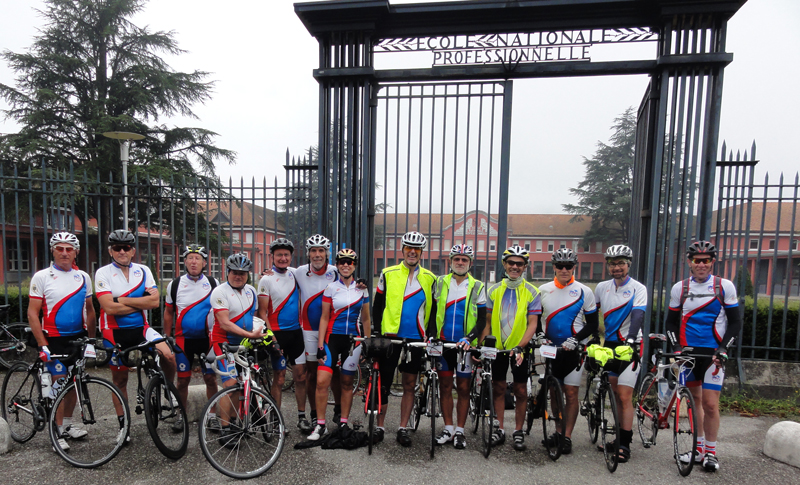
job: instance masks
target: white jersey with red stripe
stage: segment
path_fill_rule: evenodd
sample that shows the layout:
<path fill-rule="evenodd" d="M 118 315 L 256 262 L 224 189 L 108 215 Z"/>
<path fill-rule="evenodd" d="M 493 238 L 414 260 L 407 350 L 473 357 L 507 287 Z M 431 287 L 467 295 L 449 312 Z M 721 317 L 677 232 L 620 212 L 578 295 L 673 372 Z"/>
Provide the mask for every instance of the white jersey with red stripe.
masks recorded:
<path fill-rule="evenodd" d="M 362 306 L 369 303 L 369 293 L 368 289 L 358 290 L 355 278 L 347 287 L 340 278 L 327 286 L 323 294 L 323 301 L 331 304 L 331 312 L 326 334 L 347 335 L 363 335 L 359 320 Z"/>
<path fill-rule="evenodd" d="M 99 297 L 108 293 L 113 297 L 145 297 L 147 288 L 157 288 L 155 281 L 149 268 L 141 264 L 131 263 L 128 272 L 128 280 L 123 274 L 121 268 L 113 263 L 99 268 L 95 274 L 96 295 Z M 148 324 L 145 310 L 135 312 L 125 315 L 108 315 L 101 308 L 100 315 L 101 329 L 106 330 L 139 328 Z"/>
<path fill-rule="evenodd" d="M 220 311 L 228 311 L 229 320 L 246 331 L 253 331 L 253 318 L 258 307 L 258 303 L 255 288 L 247 284 L 240 290 L 235 289 L 227 282 L 214 289 L 211 295 L 211 305 L 216 319 L 212 330 L 211 343 L 216 344 L 224 342 L 237 345 L 241 342 L 242 337 L 223 330 L 216 317 Z"/>
<path fill-rule="evenodd" d="M 300 320 L 303 330 L 308 331 L 318 331 L 319 327 L 319 323 L 322 311 L 322 296 L 325 289 L 329 284 L 336 280 L 337 276 L 336 268 L 332 265 L 328 265 L 320 275 L 311 270 L 310 265 L 306 264 L 294 270 L 295 278 L 300 289 L 300 299 L 301 305 Z"/>
<path fill-rule="evenodd" d="M 681 306 L 683 282 L 679 281 L 672 287 L 669 306 L 670 310 L 681 311 L 680 333 L 679 338 L 681 346 L 685 346 L 709 348 L 718 348 L 726 333 L 728 321 L 725 309 L 738 307 L 738 299 L 735 286 L 730 280 L 710 275 L 705 282 L 696 281 L 693 276 L 689 281 L 688 294 Z M 714 284 L 720 284 L 722 292 L 722 302 L 717 299 Z"/>
<path fill-rule="evenodd" d="M 263 276 L 258 284 L 258 297 L 264 297 L 268 298 L 267 317 L 270 329 L 274 331 L 300 329 L 299 317 L 300 311 L 300 293 L 294 273 L 295 269 L 290 267 L 283 273 L 273 266 L 273 274 Z"/>
<path fill-rule="evenodd" d="M 210 297 L 213 289 L 206 275 L 201 274 L 199 279 L 195 280 L 186 274 L 179 279 L 176 297 L 177 302 L 172 302 L 172 287 L 174 280 L 169 283 L 166 290 L 166 304 L 172 306 L 175 314 L 175 337 L 182 337 L 191 339 L 208 337 L 214 322 L 214 318 L 211 309 Z"/>
<path fill-rule="evenodd" d="M 29 294 L 30 299 L 37 299 L 42 301 L 42 328 L 52 337 L 77 335 L 85 329 L 86 319 L 86 300 L 92 298 L 92 282 L 88 274 L 83 271 L 72 268 L 67 272 L 53 264 L 48 268 L 37 272 L 31 280 Z"/>
<path fill-rule="evenodd" d="M 605 341 L 616 342 L 625 342 L 631 325 L 631 311 L 636 310 L 645 311 L 648 299 L 645 286 L 636 280 L 628 276 L 623 285 L 617 286 L 614 279 L 609 280 L 598 283 L 594 292 L 597 306 L 603 313 L 605 332 Z M 641 328 L 638 335 L 641 336 Z"/>
<path fill-rule="evenodd" d="M 553 281 L 544 284 L 539 287 L 542 305 L 542 319 L 544 323 L 546 336 L 555 344 L 560 346 L 565 340 L 576 335 L 585 325 L 584 314 L 594 314 L 597 310 L 593 291 L 586 286 L 574 280 L 562 288 Z"/>

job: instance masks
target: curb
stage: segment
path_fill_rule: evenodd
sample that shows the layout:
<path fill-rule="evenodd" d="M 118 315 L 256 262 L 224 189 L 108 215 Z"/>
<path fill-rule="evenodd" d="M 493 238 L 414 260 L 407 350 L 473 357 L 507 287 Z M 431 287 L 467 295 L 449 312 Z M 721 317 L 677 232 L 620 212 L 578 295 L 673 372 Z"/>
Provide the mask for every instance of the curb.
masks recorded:
<path fill-rule="evenodd" d="M 11 439 L 10 429 L 6 421 L 0 416 L 0 455 L 8 452 L 11 448 L 12 438 Z"/>
<path fill-rule="evenodd" d="M 765 455 L 778 461 L 800 468 L 800 423 L 789 421 L 782 421 L 771 426 L 766 435 L 763 451 Z"/>

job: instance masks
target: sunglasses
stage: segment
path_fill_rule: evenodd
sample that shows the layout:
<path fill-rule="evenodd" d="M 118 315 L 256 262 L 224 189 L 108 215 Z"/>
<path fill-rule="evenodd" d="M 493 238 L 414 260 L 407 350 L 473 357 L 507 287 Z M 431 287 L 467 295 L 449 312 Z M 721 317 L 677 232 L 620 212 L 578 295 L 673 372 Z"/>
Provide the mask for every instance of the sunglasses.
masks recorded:
<path fill-rule="evenodd" d="M 55 246 L 54 249 L 58 252 L 71 253 L 75 251 L 75 248 L 71 247 L 69 247 Z"/>
<path fill-rule="evenodd" d="M 128 252 L 132 250 L 132 246 L 128 245 L 115 245 L 111 247 L 111 248 L 113 252 L 118 252 L 122 251 L 124 252 Z"/>
<path fill-rule="evenodd" d="M 554 264 L 555 268 L 559 270 L 564 270 L 562 269 L 571 270 L 575 267 L 574 266 L 573 264 Z"/>
<path fill-rule="evenodd" d="M 523 261 L 513 261 L 510 260 L 506 261 L 506 264 L 511 267 L 524 267 L 527 263 Z"/>
<path fill-rule="evenodd" d="M 340 259 L 342 260 L 337 260 L 336 264 L 339 265 L 355 265 L 355 263 L 353 260 L 347 259 Z"/>
<path fill-rule="evenodd" d="M 699 258 L 694 258 L 689 261 L 691 261 L 695 264 L 704 264 L 709 265 L 712 263 L 713 259 L 709 258 L 703 258 L 697 259 Z"/>

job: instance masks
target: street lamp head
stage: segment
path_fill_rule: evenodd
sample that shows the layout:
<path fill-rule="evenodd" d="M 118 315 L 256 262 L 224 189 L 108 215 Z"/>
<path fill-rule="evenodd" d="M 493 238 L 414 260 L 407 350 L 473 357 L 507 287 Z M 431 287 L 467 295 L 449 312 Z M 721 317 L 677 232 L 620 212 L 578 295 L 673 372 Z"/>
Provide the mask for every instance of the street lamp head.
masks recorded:
<path fill-rule="evenodd" d="M 141 140 L 145 138 L 145 136 L 137 133 L 127 132 L 114 131 L 110 132 L 106 132 L 101 134 L 108 138 L 120 140 L 132 140 L 136 141 Z"/>

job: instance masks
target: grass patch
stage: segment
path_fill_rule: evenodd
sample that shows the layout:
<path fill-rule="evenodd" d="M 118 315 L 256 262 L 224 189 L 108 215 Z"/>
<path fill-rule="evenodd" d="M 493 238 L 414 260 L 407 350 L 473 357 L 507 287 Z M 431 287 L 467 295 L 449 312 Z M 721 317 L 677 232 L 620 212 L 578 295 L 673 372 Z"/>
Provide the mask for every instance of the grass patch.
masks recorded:
<path fill-rule="evenodd" d="M 738 393 L 730 395 L 721 395 L 719 404 L 721 412 L 736 412 L 743 416 L 755 417 L 760 416 L 771 416 L 789 419 L 800 422 L 800 391 L 795 390 L 794 396 L 783 399 L 772 399 L 750 396 L 744 393 Z"/>

